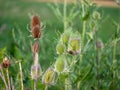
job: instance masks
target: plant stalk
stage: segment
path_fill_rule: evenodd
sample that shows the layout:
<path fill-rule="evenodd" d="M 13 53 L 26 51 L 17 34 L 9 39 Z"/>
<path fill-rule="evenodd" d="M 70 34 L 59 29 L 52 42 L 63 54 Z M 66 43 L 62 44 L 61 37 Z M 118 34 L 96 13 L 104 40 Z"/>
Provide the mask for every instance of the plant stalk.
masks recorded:
<path fill-rule="evenodd" d="M 70 81 L 68 76 L 65 80 L 65 90 L 72 90 L 71 82 Z"/>
<path fill-rule="evenodd" d="M 66 14 L 67 4 L 67 0 L 64 0 L 64 6 L 63 10 L 64 18 L 63 23 L 64 21 L 64 31 L 65 31 L 67 27 Z"/>
<path fill-rule="evenodd" d="M 113 48 L 113 59 L 112 64 L 116 63 L 116 49 L 117 41 L 117 37 L 115 37 L 115 40 Z M 112 79 L 113 83 L 112 81 L 112 86 L 113 88 L 111 89 L 114 89 L 114 82 L 115 76 L 115 72 L 114 67 L 112 73 L 113 71 L 113 78 L 112 76 L 113 80 Z"/>
<path fill-rule="evenodd" d="M 97 85 L 98 89 L 96 90 L 100 90 L 100 84 L 99 73 L 100 63 L 99 56 L 99 52 L 100 51 L 96 50 L 96 60 L 97 70 L 96 75 L 97 81 Z"/>
<path fill-rule="evenodd" d="M 8 83 L 8 90 L 11 90 L 10 80 L 8 68 L 7 67 L 6 71 Z"/>
<path fill-rule="evenodd" d="M 21 85 L 21 90 L 23 90 L 23 86 L 24 88 L 23 83 L 23 79 L 22 70 L 21 61 L 19 61 L 19 65 L 20 73 Z"/>
<path fill-rule="evenodd" d="M 95 49 L 96 55 L 96 74 L 97 86 L 97 90 L 100 90 L 100 84 L 99 71 L 100 65 L 100 61 L 99 56 L 100 58 L 99 53 L 99 51 L 96 45 L 97 44 L 98 36 L 97 29 L 95 28 L 94 27 L 95 31 L 95 47 L 96 51 Z"/>
<path fill-rule="evenodd" d="M 4 75 L 1 65 L 0 68 L 1 72 L 0 75 L 5 85 L 6 89 L 7 90 L 8 88 Z"/>
<path fill-rule="evenodd" d="M 80 55 L 80 60 L 79 64 L 83 63 L 82 62 L 83 56 L 84 46 L 84 42 L 86 29 L 86 21 L 83 21 L 83 27 L 82 34 L 82 38 L 81 49 L 83 49 L 81 54 Z M 81 89 L 80 88 L 80 80 L 77 84 L 77 90 Z"/>
<path fill-rule="evenodd" d="M 37 90 L 37 81 L 38 80 L 34 79 L 34 90 Z"/>
<path fill-rule="evenodd" d="M 45 90 L 48 90 L 48 85 L 45 85 Z"/>
<path fill-rule="evenodd" d="M 34 90 L 38 90 L 36 89 L 37 87 L 37 77 L 38 67 L 37 69 L 38 61 L 38 55 L 37 51 L 34 55 L 34 62 L 35 70 L 35 74 L 36 78 L 34 80 Z"/>

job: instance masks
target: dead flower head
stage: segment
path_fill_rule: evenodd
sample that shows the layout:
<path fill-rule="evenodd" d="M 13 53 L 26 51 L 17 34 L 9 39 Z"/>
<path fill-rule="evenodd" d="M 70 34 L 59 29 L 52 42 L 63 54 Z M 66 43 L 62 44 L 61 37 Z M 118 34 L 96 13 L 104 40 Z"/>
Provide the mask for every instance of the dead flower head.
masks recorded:
<path fill-rule="evenodd" d="M 3 58 L 3 61 L 1 65 L 3 68 L 8 68 L 10 65 L 10 61 L 8 57 L 4 57 L 6 58 Z"/>
<path fill-rule="evenodd" d="M 39 16 L 34 15 L 33 17 L 32 15 L 31 24 L 31 29 L 35 27 L 37 25 L 39 25 L 40 28 L 40 23 Z"/>
<path fill-rule="evenodd" d="M 31 20 L 31 28 L 32 36 L 35 38 L 40 38 L 41 34 L 41 28 L 40 21 L 38 16 L 33 16 Z"/>

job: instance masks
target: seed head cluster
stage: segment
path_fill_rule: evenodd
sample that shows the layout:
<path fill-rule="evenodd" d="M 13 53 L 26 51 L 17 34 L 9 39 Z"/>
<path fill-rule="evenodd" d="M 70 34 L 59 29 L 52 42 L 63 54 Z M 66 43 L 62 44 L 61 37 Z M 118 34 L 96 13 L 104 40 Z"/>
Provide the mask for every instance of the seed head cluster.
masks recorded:
<path fill-rule="evenodd" d="M 41 34 L 41 27 L 39 17 L 35 15 L 36 16 L 32 16 L 31 22 L 30 26 L 31 24 L 31 30 L 33 38 L 40 38 Z"/>

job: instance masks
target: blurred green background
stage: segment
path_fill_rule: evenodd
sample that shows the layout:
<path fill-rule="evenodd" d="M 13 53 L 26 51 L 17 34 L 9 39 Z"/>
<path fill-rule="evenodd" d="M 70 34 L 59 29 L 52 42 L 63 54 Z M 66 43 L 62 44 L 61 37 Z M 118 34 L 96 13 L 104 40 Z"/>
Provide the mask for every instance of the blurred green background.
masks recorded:
<path fill-rule="evenodd" d="M 42 38 L 42 40 L 40 40 L 40 60 L 39 60 L 43 69 L 44 70 L 55 61 L 56 53 L 55 49 L 57 41 L 57 39 L 59 36 L 59 34 L 58 33 L 63 31 L 63 23 L 57 19 L 52 10 L 48 5 L 48 3 L 39 2 L 24 0 L 0 0 L 0 50 L 3 50 L 1 49 L 6 48 L 6 54 L 17 59 L 21 59 L 23 60 L 22 64 L 23 66 L 23 70 L 25 75 L 24 80 L 25 85 L 27 86 L 28 83 L 27 80 L 30 80 L 30 69 L 33 61 L 31 52 L 30 41 L 33 41 L 31 37 L 28 36 L 30 36 L 30 32 L 27 30 L 27 26 L 29 26 L 30 22 L 30 16 L 29 18 L 30 13 L 36 14 L 39 15 L 42 22 L 46 27 L 45 28 L 43 31 Z M 97 10 L 100 12 L 101 12 L 102 18 L 103 19 L 99 30 L 99 37 L 101 37 L 104 43 L 111 37 L 114 32 L 115 32 L 116 28 L 113 24 L 113 20 L 114 21 L 120 24 L 120 7 L 102 7 Z M 12 72 L 17 72 L 18 69 L 12 68 L 11 66 L 12 71 L 11 74 L 13 76 L 17 77 Z M 81 25 L 78 23 L 75 26 L 76 29 L 80 27 Z M 2 57 L 0 57 L 0 62 L 2 62 Z M 60 4 L 62 8 L 63 5 L 64 4 Z M 13 62 L 14 64 L 14 60 L 10 60 Z M 76 20 L 76 22 L 78 22 L 80 21 Z M 15 37 L 13 37 L 14 35 L 15 33 Z M 13 63 L 13 67 L 15 66 Z M 0 87 L 2 86 L 0 83 Z M 117 53 L 120 54 L 120 52 Z M 14 34 L 13 32 L 14 30 Z"/>

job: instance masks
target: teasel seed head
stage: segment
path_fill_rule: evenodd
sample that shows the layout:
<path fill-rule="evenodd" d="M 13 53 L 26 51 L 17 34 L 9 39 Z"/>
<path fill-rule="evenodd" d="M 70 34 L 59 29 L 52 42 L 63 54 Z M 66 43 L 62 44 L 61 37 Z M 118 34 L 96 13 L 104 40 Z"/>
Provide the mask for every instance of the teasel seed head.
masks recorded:
<path fill-rule="evenodd" d="M 38 41 L 37 41 L 33 44 L 32 49 L 33 54 L 34 53 L 38 53 L 39 51 L 39 47 L 40 49 Z"/>
<path fill-rule="evenodd" d="M 61 37 L 63 43 L 67 43 L 69 41 L 70 33 L 71 32 L 64 32 Z"/>
<path fill-rule="evenodd" d="M 33 17 L 32 15 L 31 22 L 31 31 L 37 24 L 40 28 L 40 23 L 39 16 L 34 15 Z"/>
<path fill-rule="evenodd" d="M 48 68 L 46 72 L 44 74 L 42 78 L 42 82 L 47 85 L 54 85 L 55 84 L 55 80 L 56 74 L 53 68 Z"/>
<path fill-rule="evenodd" d="M 90 27 L 93 28 L 95 27 L 95 22 L 93 21 L 90 23 Z"/>
<path fill-rule="evenodd" d="M 62 55 L 58 57 L 55 63 L 55 71 L 58 73 L 60 73 L 64 72 L 67 66 L 67 62 L 64 55 Z"/>
<path fill-rule="evenodd" d="M 100 39 L 98 41 L 97 39 L 96 45 L 97 50 L 98 49 L 102 49 L 103 47 L 103 43 Z"/>
<path fill-rule="evenodd" d="M 31 71 L 31 75 L 32 79 L 36 80 L 38 78 L 42 75 L 42 70 L 40 64 L 37 64 L 37 66 L 33 65 L 32 64 Z M 36 67 L 37 69 L 37 74 L 36 71 Z"/>
<path fill-rule="evenodd" d="M 40 38 L 41 36 L 41 31 L 39 25 L 37 25 L 33 27 L 32 30 L 32 34 L 33 38 Z"/>
<path fill-rule="evenodd" d="M 80 38 L 70 38 L 68 46 L 68 53 L 74 55 L 75 55 L 79 54 L 81 50 L 80 45 Z"/>
<path fill-rule="evenodd" d="M 57 54 L 64 54 L 65 50 L 65 45 L 62 43 L 58 43 L 57 47 L 56 48 Z"/>
<path fill-rule="evenodd" d="M 93 19 L 98 20 L 101 18 L 100 13 L 96 11 L 94 12 L 93 13 Z"/>
<path fill-rule="evenodd" d="M 3 60 L 2 64 L 0 65 L 4 68 L 7 68 L 11 65 L 10 60 L 8 57 L 4 57 Z"/>

